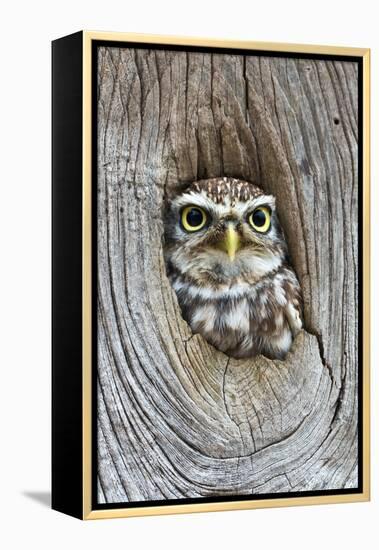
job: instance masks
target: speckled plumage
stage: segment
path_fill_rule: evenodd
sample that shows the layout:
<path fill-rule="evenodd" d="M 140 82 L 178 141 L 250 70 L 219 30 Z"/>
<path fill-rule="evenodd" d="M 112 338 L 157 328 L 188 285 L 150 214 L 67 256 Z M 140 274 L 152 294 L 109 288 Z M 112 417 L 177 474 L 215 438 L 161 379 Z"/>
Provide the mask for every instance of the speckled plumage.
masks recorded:
<path fill-rule="evenodd" d="M 218 349 L 231 356 L 239 358 L 253 356 L 261 353 L 271 358 L 283 358 L 291 346 L 293 338 L 302 326 L 301 316 L 301 290 L 296 276 L 288 260 L 287 246 L 276 212 L 274 196 L 263 193 L 262 189 L 252 183 L 232 178 L 215 178 L 194 182 L 169 202 L 165 217 L 165 254 L 168 276 L 177 295 L 184 319 L 188 322 L 194 333 L 199 333 Z M 199 207 L 207 213 L 208 222 L 204 228 L 194 233 L 186 232 L 180 222 L 180 213 L 188 206 Z M 270 229 L 264 235 L 255 231 L 247 221 L 248 215 L 258 207 L 266 207 L 271 213 Z M 232 261 L 221 245 L 229 225 L 238 236 L 239 247 Z"/>

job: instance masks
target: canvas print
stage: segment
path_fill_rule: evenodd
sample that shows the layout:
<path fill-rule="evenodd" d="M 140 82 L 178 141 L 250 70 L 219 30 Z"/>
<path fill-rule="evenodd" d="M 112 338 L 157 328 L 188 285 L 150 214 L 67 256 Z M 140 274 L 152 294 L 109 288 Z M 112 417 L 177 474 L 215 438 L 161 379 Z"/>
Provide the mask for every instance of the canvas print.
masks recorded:
<path fill-rule="evenodd" d="M 98 506 L 203 502 L 362 491 L 361 442 L 361 246 L 360 67 L 355 59 L 202 48 L 99 44 L 95 53 L 96 223 L 96 293 L 95 361 L 96 395 L 94 497 Z"/>

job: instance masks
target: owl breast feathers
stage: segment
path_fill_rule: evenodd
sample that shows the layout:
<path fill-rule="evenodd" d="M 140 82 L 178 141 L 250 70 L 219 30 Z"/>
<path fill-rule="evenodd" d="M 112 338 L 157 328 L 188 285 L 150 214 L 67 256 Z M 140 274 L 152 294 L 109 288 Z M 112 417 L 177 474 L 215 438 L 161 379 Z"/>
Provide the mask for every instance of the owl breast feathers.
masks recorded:
<path fill-rule="evenodd" d="M 194 333 L 198 333 L 218 349 L 232 357 L 241 358 L 263 354 L 268 357 L 282 359 L 291 347 L 293 338 L 302 326 L 301 289 L 295 273 L 289 264 L 287 246 L 276 212 L 275 199 L 272 195 L 265 194 L 258 186 L 248 182 L 231 178 L 216 178 L 194 182 L 168 203 L 165 218 L 165 256 L 168 276 L 175 291 L 184 317 Z"/>

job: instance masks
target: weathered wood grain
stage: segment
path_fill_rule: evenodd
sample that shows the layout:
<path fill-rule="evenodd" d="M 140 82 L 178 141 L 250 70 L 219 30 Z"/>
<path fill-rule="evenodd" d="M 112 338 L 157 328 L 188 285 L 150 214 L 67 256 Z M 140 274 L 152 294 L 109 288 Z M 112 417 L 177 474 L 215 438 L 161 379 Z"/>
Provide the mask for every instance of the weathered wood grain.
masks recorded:
<path fill-rule="evenodd" d="M 111 48 L 99 48 L 98 72 L 98 502 L 114 502 L 357 487 L 357 302 L 358 296 L 357 183 L 357 121 L 358 71 L 354 62 L 343 62 Z M 166 277 L 162 251 L 162 210 L 165 198 L 185 181 L 225 175 L 250 179 L 276 195 L 281 219 L 305 298 L 305 330 L 301 332 L 284 362 L 259 357 L 253 360 L 233 360 L 212 348 L 199 335 L 193 335 L 182 318 L 175 295 Z"/>

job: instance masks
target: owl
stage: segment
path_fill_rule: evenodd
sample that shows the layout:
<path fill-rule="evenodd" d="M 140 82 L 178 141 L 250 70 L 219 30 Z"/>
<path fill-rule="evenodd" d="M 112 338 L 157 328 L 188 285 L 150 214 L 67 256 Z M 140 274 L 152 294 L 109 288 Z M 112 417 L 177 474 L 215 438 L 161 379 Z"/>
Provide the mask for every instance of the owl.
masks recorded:
<path fill-rule="evenodd" d="M 183 316 L 194 333 L 199 333 L 216 348 L 234 358 L 246 358 L 262 354 L 273 359 L 283 359 L 290 348 L 294 337 L 302 326 L 302 300 L 299 282 L 289 262 L 287 244 L 276 212 L 275 197 L 266 193 L 255 184 L 237 179 L 224 177 L 197 181 L 185 188 L 181 193 L 169 200 L 165 212 L 165 258 L 168 277 L 176 294 Z"/>

